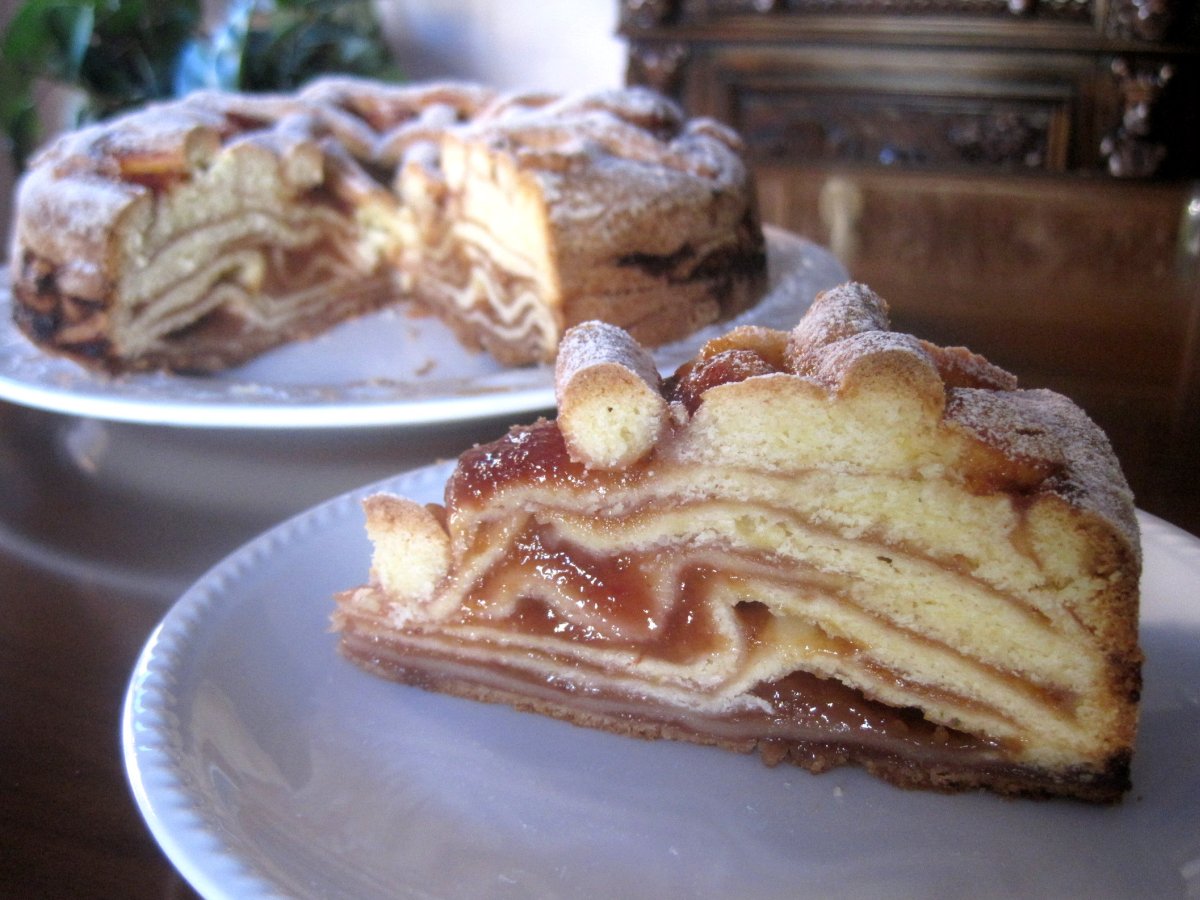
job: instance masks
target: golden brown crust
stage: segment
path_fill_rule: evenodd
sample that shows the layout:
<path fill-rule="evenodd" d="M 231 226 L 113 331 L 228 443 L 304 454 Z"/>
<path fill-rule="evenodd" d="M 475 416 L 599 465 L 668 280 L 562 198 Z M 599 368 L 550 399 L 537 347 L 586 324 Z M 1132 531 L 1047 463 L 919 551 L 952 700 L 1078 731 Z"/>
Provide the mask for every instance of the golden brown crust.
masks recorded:
<path fill-rule="evenodd" d="M 384 494 L 374 494 L 365 499 L 364 506 L 367 534 L 377 547 L 373 569 L 374 575 L 385 591 L 419 599 L 432 597 L 438 585 L 450 570 L 450 540 L 439 517 L 429 508 L 406 499 Z"/>
<path fill-rule="evenodd" d="M 398 173 L 399 193 L 419 212 L 413 219 L 419 243 L 414 253 L 437 260 L 415 291 L 455 329 L 467 345 L 480 346 L 507 362 L 552 362 L 563 330 L 594 318 L 617 324 L 646 346 L 658 346 L 744 309 L 757 300 L 764 285 L 764 246 L 747 170 L 734 141 L 684 119 L 678 107 L 655 93 L 633 89 L 557 98 L 518 95 L 499 98 L 472 121 L 447 133 L 437 152 L 436 164 L 415 158 Z M 513 198 L 508 216 L 493 214 L 500 196 Z M 503 307 L 490 301 L 500 285 L 513 299 Z M 508 260 L 502 267 L 479 263 L 488 257 Z M 441 211 L 458 226 L 447 230 Z"/>
<path fill-rule="evenodd" d="M 668 421 L 668 407 L 662 395 L 659 374 L 650 355 L 622 329 L 607 323 L 592 321 L 573 328 L 564 336 L 556 362 L 555 385 L 559 425 L 572 458 L 589 467 L 622 469 L 643 458 L 657 443 Z"/>

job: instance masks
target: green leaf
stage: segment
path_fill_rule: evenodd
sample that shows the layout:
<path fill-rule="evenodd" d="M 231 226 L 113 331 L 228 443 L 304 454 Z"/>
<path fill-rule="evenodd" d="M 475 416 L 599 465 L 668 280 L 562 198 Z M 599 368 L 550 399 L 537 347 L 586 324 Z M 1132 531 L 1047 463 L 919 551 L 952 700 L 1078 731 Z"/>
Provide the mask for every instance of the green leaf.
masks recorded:
<path fill-rule="evenodd" d="M 378 78 L 394 77 L 397 72 L 369 0 L 276 0 L 273 11 L 257 18 L 247 39 L 242 64 L 241 89 L 255 91 L 287 89 L 301 85 L 316 75 L 328 73 L 345 73 Z"/>
<path fill-rule="evenodd" d="M 29 80 L 19 73 L 5 56 L 0 59 L 0 126 L 8 137 L 10 153 L 19 168 L 32 149 L 37 139 L 37 120 Z"/>
<path fill-rule="evenodd" d="M 78 0 L 32 0 L 15 13 L 5 32 L 3 47 L 5 59 L 23 72 L 71 79 L 77 71 L 91 37 L 94 23 L 94 11 L 89 3 Z"/>

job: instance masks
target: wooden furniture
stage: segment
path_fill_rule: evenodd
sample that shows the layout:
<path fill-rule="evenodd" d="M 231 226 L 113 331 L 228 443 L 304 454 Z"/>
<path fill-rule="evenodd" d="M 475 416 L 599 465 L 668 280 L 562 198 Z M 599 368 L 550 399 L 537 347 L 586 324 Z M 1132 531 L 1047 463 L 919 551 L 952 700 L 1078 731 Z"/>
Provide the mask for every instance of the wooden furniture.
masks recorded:
<path fill-rule="evenodd" d="M 1049 386 L 1073 396 L 1109 431 L 1144 507 L 1170 512 L 1171 504 L 1200 508 L 1200 480 L 1190 474 L 1200 459 L 1200 97 L 1200 4 L 1178 0 L 621 0 L 620 29 L 629 46 L 627 81 L 651 85 L 678 98 L 691 113 L 718 116 L 744 134 L 756 169 L 764 218 L 831 246 L 856 278 L 870 284 L 892 303 L 895 325 L 941 342 L 968 345 L 1016 372 L 1026 386 Z"/>

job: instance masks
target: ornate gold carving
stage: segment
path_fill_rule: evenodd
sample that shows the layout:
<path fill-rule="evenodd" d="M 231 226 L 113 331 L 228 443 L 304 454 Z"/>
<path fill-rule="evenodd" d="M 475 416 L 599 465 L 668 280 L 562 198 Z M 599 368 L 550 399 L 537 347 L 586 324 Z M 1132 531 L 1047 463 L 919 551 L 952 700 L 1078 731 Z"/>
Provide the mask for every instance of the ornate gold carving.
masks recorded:
<path fill-rule="evenodd" d="M 1163 41 L 1171 31 L 1184 4 L 1181 0 L 1110 0 L 1105 27 L 1106 33 L 1112 37 L 1152 41 Z"/>
<path fill-rule="evenodd" d="M 680 21 L 698 22 L 724 16 L 754 14 L 822 13 L 914 15 L 943 14 L 991 15 L 1008 14 L 1041 18 L 1088 20 L 1092 18 L 1095 0 L 681 0 Z M 1121 0 L 1121 2 L 1152 2 L 1169 3 L 1173 0 Z"/>
<path fill-rule="evenodd" d="M 1167 146 L 1156 138 L 1155 118 L 1164 92 L 1174 73 L 1171 65 L 1154 62 L 1139 62 L 1118 58 L 1111 65 L 1122 100 L 1122 112 L 1120 124 L 1102 140 L 1100 149 L 1111 175 L 1123 178 L 1147 178 L 1157 173 L 1167 154 Z"/>
<path fill-rule="evenodd" d="M 620 20 L 622 28 L 635 29 L 652 29 L 669 23 L 675 16 L 678 10 L 679 0 L 620 0 Z"/>
<path fill-rule="evenodd" d="M 628 83 L 648 86 L 670 96 L 678 96 L 682 72 L 689 55 L 687 45 L 675 42 L 664 43 L 630 41 L 626 79 Z"/>
<path fill-rule="evenodd" d="M 740 102 L 741 120 L 737 124 L 755 154 L 765 158 L 869 163 L 907 168 L 937 166 L 956 167 L 1042 169 L 1050 167 L 1050 133 L 1056 114 L 1055 106 L 961 104 L 958 108 L 947 108 L 944 101 L 897 98 L 849 104 L 841 97 L 759 95 L 743 94 Z"/>

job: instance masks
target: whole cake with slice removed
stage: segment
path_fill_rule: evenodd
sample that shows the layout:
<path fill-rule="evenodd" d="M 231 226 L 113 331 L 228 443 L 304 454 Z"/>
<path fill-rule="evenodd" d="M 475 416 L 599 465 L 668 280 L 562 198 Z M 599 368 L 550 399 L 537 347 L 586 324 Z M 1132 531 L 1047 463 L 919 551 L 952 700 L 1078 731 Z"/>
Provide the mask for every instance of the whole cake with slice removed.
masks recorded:
<path fill-rule="evenodd" d="M 154 369 L 204 373 L 236 365 L 265 350 L 322 331 L 353 316 L 408 299 L 443 319 L 466 346 L 487 351 L 504 365 L 551 362 L 564 329 L 594 317 L 623 325 L 646 344 L 664 344 L 748 308 L 762 296 L 766 282 L 765 243 L 741 142 L 733 132 L 710 119 L 689 119 L 667 97 L 639 88 L 563 96 L 499 92 L 473 84 L 390 85 L 349 78 L 327 78 L 287 96 L 204 92 L 153 106 L 63 136 L 33 159 L 17 190 L 11 265 L 15 322 L 39 346 L 109 373 Z"/>
<path fill-rule="evenodd" d="M 622 734 L 682 739 L 760 753 L 768 764 L 786 760 L 817 771 L 852 762 L 903 786 L 1115 802 L 1127 789 L 1138 714 L 1141 662 L 1137 629 L 1140 546 L 1131 494 L 1106 438 L 1076 405 L 1049 390 L 1018 390 L 1015 377 L 962 348 L 943 348 L 889 329 L 886 303 L 866 287 L 849 283 L 821 294 L 792 333 L 744 326 L 710 342 L 672 377 L 661 381 L 644 349 L 619 328 L 589 322 L 567 333 L 557 361 L 558 414 L 463 453 L 446 486 L 444 504 L 426 505 L 383 493 L 366 499 L 366 528 L 375 548 L 368 583 L 338 595 L 333 619 L 344 655 L 375 673 L 451 694 L 499 702 Z"/>

